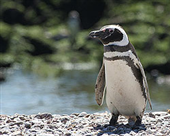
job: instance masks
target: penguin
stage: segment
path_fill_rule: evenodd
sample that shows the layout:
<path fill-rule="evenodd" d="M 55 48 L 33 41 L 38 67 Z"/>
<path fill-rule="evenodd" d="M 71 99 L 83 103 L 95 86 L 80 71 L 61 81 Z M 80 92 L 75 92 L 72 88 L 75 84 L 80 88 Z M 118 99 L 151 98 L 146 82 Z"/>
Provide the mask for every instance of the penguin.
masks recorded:
<path fill-rule="evenodd" d="M 148 85 L 144 70 L 142 65 L 137 55 L 134 47 L 129 40 L 128 36 L 125 31 L 121 26 L 117 25 L 107 25 L 98 30 L 90 32 L 89 36 L 92 38 L 96 38 L 100 40 L 104 47 L 103 62 L 100 70 L 97 77 L 95 88 L 95 98 L 98 105 L 102 105 L 105 93 L 106 91 L 106 103 L 108 108 L 112 115 L 110 120 L 109 125 L 116 125 L 119 115 L 122 115 L 128 118 L 128 124 L 134 126 L 139 126 L 142 122 L 142 117 L 143 117 L 147 102 L 148 100 L 151 110 L 152 108 Z"/>

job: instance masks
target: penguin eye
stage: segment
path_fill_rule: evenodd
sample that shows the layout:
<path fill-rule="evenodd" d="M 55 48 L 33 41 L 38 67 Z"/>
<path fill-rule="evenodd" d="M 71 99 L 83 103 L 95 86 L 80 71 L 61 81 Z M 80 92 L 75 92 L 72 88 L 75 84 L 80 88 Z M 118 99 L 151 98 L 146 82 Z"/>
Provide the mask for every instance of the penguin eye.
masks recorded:
<path fill-rule="evenodd" d="M 109 32 L 112 33 L 113 31 L 113 29 L 109 29 Z"/>

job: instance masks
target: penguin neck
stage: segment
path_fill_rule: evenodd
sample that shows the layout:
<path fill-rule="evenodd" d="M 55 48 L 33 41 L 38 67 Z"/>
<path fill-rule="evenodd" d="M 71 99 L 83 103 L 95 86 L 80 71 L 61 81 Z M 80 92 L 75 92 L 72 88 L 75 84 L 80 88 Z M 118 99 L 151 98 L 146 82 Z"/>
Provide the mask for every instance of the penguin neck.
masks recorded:
<path fill-rule="evenodd" d="M 131 49 L 130 45 L 131 47 L 131 45 L 130 41 L 126 46 L 112 45 L 110 45 L 104 46 L 104 53 L 107 52 L 116 52 L 114 51 L 119 52 L 125 52 Z"/>
<path fill-rule="evenodd" d="M 129 56 L 133 57 L 132 56 L 139 60 L 139 59 L 136 53 L 135 49 L 131 43 L 130 42 L 125 46 L 120 46 L 112 45 L 104 46 L 104 55 L 103 53 L 105 59 L 106 58 L 112 58 L 120 56 L 127 56 L 131 57 Z"/>
<path fill-rule="evenodd" d="M 126 53 L 130 51 L 130 53 L 131 51 L 133 55 L 138 59 L 138 57 L 135 50 L 134 46 L 129 42 L 126 46 L 111 45 L 105 46 L 104 47 L 104 54 L 107 53 L 113 53 L 111 52 L 116 53 Z"/>

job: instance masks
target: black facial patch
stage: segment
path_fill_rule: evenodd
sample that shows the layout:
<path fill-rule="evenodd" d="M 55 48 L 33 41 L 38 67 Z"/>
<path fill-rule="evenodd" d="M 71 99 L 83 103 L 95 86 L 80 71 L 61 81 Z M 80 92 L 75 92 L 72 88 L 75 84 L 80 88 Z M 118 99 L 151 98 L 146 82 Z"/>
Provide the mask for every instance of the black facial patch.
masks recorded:
<path fill-rule="evenodd" d="M 110 29 L 106 29 L 103 35 L 106 35 L 100 38 L 103 43 L 106 44 L 107 44 L 111 42 L 121 41 L 123 39 L 123 35 L 119 30 L 115 28 L 114 32 L 110 31 L 108 30 Z"/>
<path fill-rule="evenodd" d="M 100 39 L 103 40 L 101 39 L 106 39 L 108 37 L 113 33 L 114 33 L 113 30 L 107 29 L 103 29 L 105 30 L 95 31 L 95 36 Z"/>

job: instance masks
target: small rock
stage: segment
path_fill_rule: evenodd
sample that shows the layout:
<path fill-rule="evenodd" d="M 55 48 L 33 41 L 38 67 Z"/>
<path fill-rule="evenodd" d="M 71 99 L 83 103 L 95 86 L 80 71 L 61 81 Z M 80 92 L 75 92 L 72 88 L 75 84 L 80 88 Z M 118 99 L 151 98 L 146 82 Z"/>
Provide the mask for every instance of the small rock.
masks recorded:
<path fill-rule="evenodd" d="M 149 121 L 152 122 L 156 122 L 156 119 L 152 118 L 150 118 Z"/>
<path fill-rule="evenodd" d="M 162 120 L 160 119 L 158 119 L 157 122 L 162 122 Z"/>
<path fill-rule="evenodd" d="M 74 114 L 70 114 L 73 115 L 78 116 L 80 114 L 78 113 L 72 113 Z"/>
<path fill-rule="evenodd" d="M 27 123 L 25 123 L 25 128 L 30 129 L 31 128 L 31 124 Z"/>
<path fill-rule="evenodd" d="M 35 135 L 37 136 L 55 136 L 52 134 L 47 134 L 44 133 L 40 134 Z"/>
<path fill-rule="evenodd" d="M 151 113 L 149 113 L 149 117 L 155 118 L 155 115 Z"/>
<path fill-rule="evenodd" d="M 66 136 L 71 136 L 71 133 L 65 133 L 67 134 L 63 134 Z"/>
<path fill-rule="evenodd" d="M 159 132 L 158 132 L 154 135 L 157 136 L 163 136 L 163 134 Z"/>
<path fill-rule="evenodd" d="M 35 116 L 35 118 L 42 119 L 51 119 L 52 117 L 52 115 L 47 113 L 43 113 L 45 114 L 39 114 Z"/>
<path fill-rule="evenodd" d="M 109 135 L 105 133 L 101 136 L 107 136 Z"/>
<path fill-rule="evenodd" d="M 61 118 L 61 122 L 65 124 L 66 124 L 67 120 L 68 121 L 70 120 L 67 118 L 63 118 L 62 120 Z"/>
<path fill-rule="evenodd" d="M 83 117 L 87 115 L 87 113 L 86 112 L 82 112 L 77 116 L 79 117 Z"/>
<path fill-rule="evenodd" d="M 16 135 L 21 135 L 21 131 L 16 131 L 12 133 L 13 136 Z"/>
<path fill-rule="evenodd" d="M 124 136 L 132 136 L 129 134 L 124 134 Z"/>
<path fill-rule="evenodd" d="M 168 115 L 163 118 L 165 119 L 170 119 L 170 115 Z"/>
<path fill-rule="evenodd" d="M 19 118 L 20 120 L 24 120 L 26 119 L 22 116 L 20 116 Z"/>

